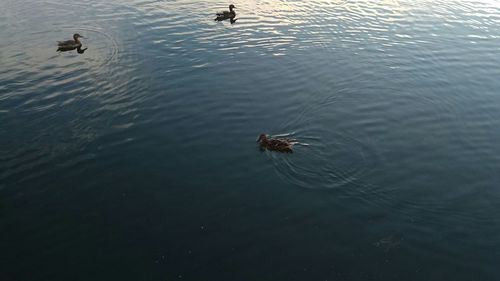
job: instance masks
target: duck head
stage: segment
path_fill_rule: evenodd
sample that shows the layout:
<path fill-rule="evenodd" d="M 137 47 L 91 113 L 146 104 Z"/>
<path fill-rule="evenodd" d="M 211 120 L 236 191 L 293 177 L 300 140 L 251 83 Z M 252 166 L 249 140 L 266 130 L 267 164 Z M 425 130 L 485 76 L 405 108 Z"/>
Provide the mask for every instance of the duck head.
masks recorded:
<path fill-rule="evenodd" d="M 73 36 L 73 38 L 75 42 L 79 42 L 78 38 L 79 39 L 80 38 L 84 38 L 84 37 L 77 33 L 76 32 Z"/>
<path fill-rule="evenodd" d="M 262 143 L 260 144 L 267 143 L 267 136 L 264 134 L 260 134 L 257 140 L 257 142 Z"/>
<path fill-rule="evenodd" d="M 232 4 L 229 6 L 229 10 L 232 11 L 233 11 L 233 9 L 237 8 Z"/>

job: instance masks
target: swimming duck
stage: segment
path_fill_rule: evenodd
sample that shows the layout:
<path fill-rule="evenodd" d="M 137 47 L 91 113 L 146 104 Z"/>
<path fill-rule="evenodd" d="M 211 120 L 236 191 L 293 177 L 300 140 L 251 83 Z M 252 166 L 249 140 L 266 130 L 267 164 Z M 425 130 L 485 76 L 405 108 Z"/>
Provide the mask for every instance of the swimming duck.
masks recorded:
<path fill-rule="evenodd" d="M 268 136 L 264 134 L 260 134 L 258 139 L 256 140 L 259 144 L 261 149 L 266 149 L 271 151 L 288 152 L 293 152 L 292 147 L 295 143 L 290 139 L 284 138 L 280 138 L 268 137 Z"/>
<path fill-rule="evenodd" d="M 217 12 L 216 15 L 215 21 L 222 21 L 228 19 L 230 19 L 231 23 L 232 23 L 236 22 L 236 18 L 235 20 L 236 14 L 234 10 L 232 10 L 236 8 L 232 3 L 229 7 L 229 11 L 227 11 Z"/>
<path fill-rule="evenodd" d="M 79 38 L 84 38 L 84 37 L 77 33 L 73 35 L 73 40 L 62 41 L 58 41 L 58 47 L 61 48 L 76 48 L 82 45 L 80 41 L 79 42 Z"/>

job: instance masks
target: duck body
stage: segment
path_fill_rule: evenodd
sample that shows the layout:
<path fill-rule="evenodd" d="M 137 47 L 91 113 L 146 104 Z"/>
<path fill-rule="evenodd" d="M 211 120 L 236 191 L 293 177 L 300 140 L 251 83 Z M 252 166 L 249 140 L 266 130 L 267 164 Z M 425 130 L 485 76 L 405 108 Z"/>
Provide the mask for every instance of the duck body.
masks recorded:
<path fill-rule="evenodd" d="M 66 49 L 70 48 L 75 49 L 82 46 L 81 41 L 80 43 L 79 38 L 83 38 L 84 37 L 79 34 L 74 34 L 73 36 L 73 40 L 62 41 L 58 41 L 58 45 L 59 49 L 58 50 L 62 48 L 62 49 Z"/>
<path fill-rule="evenodd" d="M 261 134 L 258 139 L 257 141 L 259 144 L 260 148 L 264 150 L 266 149 L 270 151 L 274 151 L 291 153 L 293 152 L 292 147 L 294 143 L 291 139 L 283 138 L 277 138 L 269 137 L 265 134 Z"/>
<path fill-rule="evenodd" d="M 217 17 L 213 20 L 217 21 L 221 21 L 229 19 L 230 19 L 232 24 L 233 23 L 237 20 L 235 20 L 236 14 L 234 10 L 236 8 L 235 6 L 231 4 L 229 7 L 229 11 L 227 11 L 217 12 L 216 15 Z"/>

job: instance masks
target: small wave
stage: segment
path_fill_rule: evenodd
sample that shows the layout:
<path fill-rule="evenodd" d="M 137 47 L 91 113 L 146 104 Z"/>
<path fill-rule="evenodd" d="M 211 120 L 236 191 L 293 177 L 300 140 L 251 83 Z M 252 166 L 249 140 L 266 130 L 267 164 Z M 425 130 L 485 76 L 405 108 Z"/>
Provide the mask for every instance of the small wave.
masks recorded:
<path fill-rule="evenodd" d="M 375 152 L 369 147 L 358 140 L 349 136 L 344 133 L 336 132 L 332 133 L 326 130 L 319 128 L 314 129 L 307 129 L 299 131 L 296 137 L 298 144 L 305 147 L 302 149 L 295 149 L 295 153 L 291 155 L 285 155 L 273 153 L 268 153 L 272 160 L 278 174 L 287 181 L 293 184 L 304 188 L 313 189 L 327 189 L 338 188 L 349 184 L 353 184 L 359 186 L 368 186 L 363 181 L 363 175 L 371 170 L 376 163 L 377 159 Z"/>
<path fill-rule="evenodd" d="M 68 8 L 86 8 L 87 6 L 87 4 L 80 2 L 73 2 L 75 1 L 69 2 L 65 2 L 59 1 L 61 2 L 49 1 L 41 1 L 40 4 L 51 5 Z"/>
<path fill-rule="evenodd" d="M 64 26 L 60 28 L 68 32 L 65 33 L 71 34 L 71 32 L 78 31 L 85 35 L 84 36 L 88 38 L 83 41 L 83 46 L 89 47 L 89 52 L 87 54 L 91 53 L 95 55 L 93 57 L 89 55 L 85 59 L 100 68 L 103 68 L 108 66 L 112 63 L 117 61 L 117 55 L 119 51 L 119 45 L 115 38 L 109 34 L 105 32 L 102 28 L 98 27 L 87 26 L 83 27 L 71 26 Z"/>

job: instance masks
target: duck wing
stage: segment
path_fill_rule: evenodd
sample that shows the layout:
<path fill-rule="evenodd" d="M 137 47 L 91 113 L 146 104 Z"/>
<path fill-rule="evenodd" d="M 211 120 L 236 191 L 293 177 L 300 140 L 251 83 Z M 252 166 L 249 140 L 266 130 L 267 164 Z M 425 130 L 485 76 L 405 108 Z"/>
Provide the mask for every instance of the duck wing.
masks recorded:
<path fill-rule="evenodd" d="M 270 146 L 278 148 L 279 147 L 288 147 L 289 145 L 288 141 L 287 141 L 283 139 L 270 139 L 269 142 Z"/>
<path fill-rule="evenodd" d="M 222 12 L 217 12 L 216 15 L 219 16 L 229 16 L 230 12 L 228 11 L 220 11 Z"/>
<path fill-rule="evenodd" d="M 58 46 L 62 46 L 75 45 L 75 41 L 73 40 L 68 40 L 66 41 L 60 41 L 56 42 L 58 43 Z"/>
<path fill-rule="evenodd" d="M 273 142 L 275 143 L 270 143 L 270 146 L 269 144 L 268 149 L 277 151 L 286 152 L 292 152 L 292 145 L 288 144 L 289 143 Z"/>

